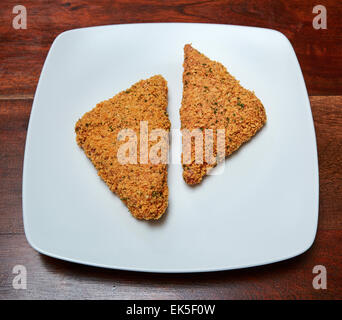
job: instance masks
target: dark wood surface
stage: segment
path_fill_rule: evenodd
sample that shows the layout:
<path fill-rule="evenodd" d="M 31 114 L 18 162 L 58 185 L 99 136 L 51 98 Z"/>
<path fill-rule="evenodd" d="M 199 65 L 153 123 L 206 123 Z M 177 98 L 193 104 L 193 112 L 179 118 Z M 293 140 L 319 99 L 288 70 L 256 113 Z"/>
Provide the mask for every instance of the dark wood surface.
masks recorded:
<path fill-rule="evenodd" d="M 12 8 L 18 1 L 7 0 L 0 3 L 0 179 L 0 299 L 64 298 L 111 299 L 264 299 L 342 299 L 342 81 L 342 2 L 337 0 L 319 2 L 328 8 L 328 30 L 315 30 L 312 26 L 312 9 L 316 1 L 301 0 L 285 1 L 199 1 L 129 1 L 125 0 L 111 1 L 45 1 L 41 0 L 20 2 L 28 9 L 28 30 L 16 30 L 12 29 Z M 50 258 L 37 253 L 28 245 L 24 233 L 22 219 L 21 192 L 23 157 L 27 128 L 34 92 L 45 57 L 54 38 L 61 32 L 72 28 L 108 24 L 143 22 L 172 22 L 203 22 L 248 25 L 278 29 L 285 34 L 293 45 L 301 65 L 310 96 L 318 144 L 320 184 L 320 212 L 317 236 L 312 248 L 300 256 L 280 263 L 248 269 L 222 272 L 195 274 L 149 274 L 109 270 L 78 265 Z M 26 290 L 15 290 L 12 286 L 12 267 L 20 263 L 27 267 L 28 281 Z M 323 265 L 327 268 L 328 290 L 315 290 L 312 285 L 312 270 L 315 265 Z"/>

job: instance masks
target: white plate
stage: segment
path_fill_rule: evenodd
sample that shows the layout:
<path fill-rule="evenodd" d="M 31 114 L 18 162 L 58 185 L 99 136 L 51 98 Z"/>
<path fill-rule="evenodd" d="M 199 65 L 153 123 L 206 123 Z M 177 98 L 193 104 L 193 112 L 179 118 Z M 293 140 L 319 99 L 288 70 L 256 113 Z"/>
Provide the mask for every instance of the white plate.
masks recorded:
<path fill-rule="evenodd" d="M 25 231 L 28 241 L 37 251 L 53 257 L 90 265 L 129 270 L 156 272 L 194 272 L 232 269 L 266 264 L 293 257 L 306 251 L 315 239 L 318 215 L 318 163 L 314 127 L 307 93 L 301 70 L 291 44 L 283 34 L 273 30 L 225 25 L 168 23 L 164 24 L 138 24 L 97 27 L 67 31 L 58 36 L 51 47 L 43 68 L 34 100 L 26 142 L 23 181 L 23 211 Z M 97 102 L 107 99 L 141 79 L 161 73 L 168 82 L 169 90 L 168 110 L 173 129 L 180 127 L 179 110 L 182 96 L 183 46 L 190 43 L 210 58 L 222 62 L 244 87 L 254 91 L 264 104 L 268 119 L 267 125 L 247 144 L 225 162 L 224 173 L 206 178 L 200 186 L 193 188 L 186 185 L 182 178 L 182 167 L 178 164 L 169 165 L 169 210 L 160 222 L 147 222 L 135 220 L 117 196 L 110 192 L 75 141 L 74 124 L 83 114 L 93 108 Z M 179 141 L 174 138 L 171 147 L 176 159 L 179 155 Z"/>

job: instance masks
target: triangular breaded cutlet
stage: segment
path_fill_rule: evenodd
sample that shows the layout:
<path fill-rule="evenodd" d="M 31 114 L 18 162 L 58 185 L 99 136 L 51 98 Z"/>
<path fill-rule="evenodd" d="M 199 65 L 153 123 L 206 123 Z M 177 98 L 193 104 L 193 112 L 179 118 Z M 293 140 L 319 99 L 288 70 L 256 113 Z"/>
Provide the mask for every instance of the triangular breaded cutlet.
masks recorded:
<path fill-rule="evenodd" d="M 221 128 L 225 139 L 225 148 L 223 158 L 230 155 L 235 151 L 244 143 L 251 139 L 266 122 L 266 114 L 263 106 L 260 100 L 256 97 L 254 93 L 242 87 L 239 83 L 227 70 L 221 63 L 211 60 L 188 44 L 184 48 L 183 98 L 180 111 L 181 125 L 182 130 L 187 129 L 190 131 L 197 128 L 201 130 L 205 136 L 206 129 L 213 129 L 214 137 L 213 156 L 217 157 L 216 130 Z M 203 163 L 195 163 L 194 148 L 194 141 L 192 138 L 191 147 L 191 159 L 184 164 L 184 148 L 182 153 L 183 173 L 184 180 L 189 184 L 199 184 L 203 178 L 217 163 L 207 163 L 203 154 Z M 184 147 L 184 132 L 183 134 L 183 149 Z"/>
<path fill-rule="evenodd" d="M 98 103 L 94 109 L 84 114 L 82 118 L 78 120 L 75 127 L 77 144 L 82 148 L 97 170 L 99 175 L 113 192 L 117 194 L 126 205 L 134 217 L 147 220 L 160 218 L 166 210 L 168 204 L 167 161 L 153 165 L 149 159 L 143 164 L 139 161 L 140 132 L 141 121 L 148 121 L 148 134 L 154 129 L 163 129 L 168 136 L 170 128 L 170 123 L 167 112 L 167 83 L 162 76 L 158 75 L 145 80 L 141 80 L 128 89 L 119 93 L 111 99 Z M 123 129 L 133 130 L 137 138 L 137 163 L 127 163 L 123 164 L 118 155 L 119 148 L 131 138 L 127 137 L 126 140 L 118 141 Z M 148 141 L 149 150 L 156 143 Z"/>

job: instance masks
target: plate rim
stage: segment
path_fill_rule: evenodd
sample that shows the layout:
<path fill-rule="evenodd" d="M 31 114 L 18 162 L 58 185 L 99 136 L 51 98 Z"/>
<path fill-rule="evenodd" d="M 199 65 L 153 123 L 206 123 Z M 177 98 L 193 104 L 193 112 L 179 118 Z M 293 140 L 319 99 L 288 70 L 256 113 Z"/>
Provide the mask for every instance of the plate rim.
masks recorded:
<path fill-rule="evenodd" d="M 102 268 L 147 273 L 196 273 L 215 272 L 242 269 L 272 264 L 296 257 L 308 251 L 312 246 L 317 235 L 319 212 L 319 166 L 316 134 L 310 101 L 302 70 L 299 63 L 297 56 L 289 39 L 281 32 L 277 30 L 269 28 L 251 26 L 226 24 L 206 23 L 178 22 L 150 22 L 148 23 L 132 23 L 92 26 L 88 27 L 70 29 L 62 32 L 56 36 L 50 47 L 41 71 L 33 100 L 30 114 L 25 142 L 25 147 L 23 163 L 22 184 L 22 208 L 24 231 L 27 241 L 33 249 L 42 254 L 53 258 L 83 265 Z M 287 42 L 290 49 L 294 55 L 297 66 L 299 70 L 300 80 L 304 86 L 306 104 L 309 110 L 311 132 L 313 135 L 314 154 L 316 159 L 313 160 L 317 177 L 315 184 L 317 188 L 317 194 L 315 198 L 316 203 L 315 206 L 317 210 L 315 214 L 315 227 L 312 238 L 303 248 L 292 254 L 266 260 L 262 262 L 234 266 L 230 266 L 207 268 L 184 268 L 186 269 L 178 268 L 165 269 L 157 268 L 146 268 L 124 267 L 84 261 L 80 259 L 75 259 L 52 253 L 42 249 L 32 241 L 31 235 L 27 225 L 26 201 L 27 197 L 25 193 L 27 181 L 27 165 L 32 129 L 32 118 L 36 113 L 37 97 L 39 93 L 42 80 L 42 76 L 46 70 L 47 62 L 58 40 L 67 34 L 90 29 L 112 28 L 126 26 L 140 26 L 143 25 L 206 25 L 224 28 L 228 27 L 233 28 L 259 29 L 268 32 L 272 32 L 276 33 L 280 36 Z"/>

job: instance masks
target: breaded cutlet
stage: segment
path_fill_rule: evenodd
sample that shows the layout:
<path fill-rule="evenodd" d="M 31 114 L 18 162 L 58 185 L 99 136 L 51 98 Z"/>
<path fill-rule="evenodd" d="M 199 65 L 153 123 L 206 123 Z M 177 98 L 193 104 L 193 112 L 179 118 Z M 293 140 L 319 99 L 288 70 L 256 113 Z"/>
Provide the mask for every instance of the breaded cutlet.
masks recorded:
<path fill-rule="evenodd" d="M 97 104 L 95 108 L 84 114 L 82 118 L 78 120 L 75 127 L 77 144 L 82 148 L 97 170 L 98 174 L 112 191 L 117 194 L 126 205 L 134 217 L 147 220 L 160 218 L 166 210 L 168 203 L 167 163 L 152 164 L 149 160 L 146 164 L 141 164 L 138 157 L 138 163 L 129 163 L 123 164 L 117 157 L 120 146 L 128 140 L 118 141 L 119 132 L 123 129 L 132 129 L 137 135 L 137 154 L 139 154 L 140 126 L 140 121 L 148 121 L 148 133 L 154 129 L 163 129 L 168 133 L 170 129 L 170 123 L 167 112 L 167 83 L 162 76 L 158 75 L 145 80 L 141 80 L 128 89 L 119 93 L 110 99 Z M 153 143 L 149 141 L 147 146 L 151 147 Z"/>
<path fill-rule="evenodd" d="M 183 96 L 180 112 L 181 124 L 181 128 L 191 130 L 199 128 L 205 136 L 205 129 L 213 129 L 214 133 L 214 141 L 216 141 L 216 129 L 224 129 L 225 141 L 225 158 L 238 149 L 241 145 L 249 140 L 262 128 L 266 121 L 266 114 L 263 105 L 254 93 L 242 87 L 239 83 L 227 70 L 221 63 L 211 60 L 188 44 L 184 48 Z M 182 155 L 183 171 L 183 177 L 186 182 L 191 185 L 200 183 L 204 177 L 217 163 L 207 163 L 204 159 L 203 163 L 195 163 L 194 146 L 194 142 L 192 139 L 191 146 L 191 156 L 190 163 L 184 163 Z M 213 155 L 217 157 L 217 146 L 214 142 Z"/>

